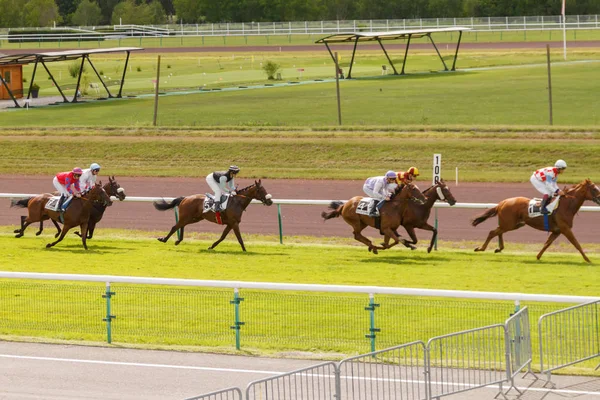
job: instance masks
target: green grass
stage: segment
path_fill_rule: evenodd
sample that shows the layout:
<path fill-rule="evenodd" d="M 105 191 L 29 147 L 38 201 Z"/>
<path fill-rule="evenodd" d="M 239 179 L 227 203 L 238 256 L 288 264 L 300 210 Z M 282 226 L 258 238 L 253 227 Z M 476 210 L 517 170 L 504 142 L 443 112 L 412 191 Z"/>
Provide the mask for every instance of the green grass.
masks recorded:
<path fill-rule="evenodd" d="M 246 235 L 248 253 L 242 253 L 236 242 L 226 241 L 213 251 L 205 250 L 217 235 L 195 235 L 178 246 L 162 244 L 153 239 L 154 233 L 146 233 L 103 230 L 90 243 L 90 250 L 85 252 L 76 238 L 70 237 L 53 249 L 43 248 L 52 236 L 13 238 L 8 227 L 0 228 L 0 257 L 4 271 L 98 274 L 195 279 L 235 280 L 266 282 L 363 285 L 484 291 L 517 292 L 595 296 L 600 282 L 593 265 L 588 265 L 575 253 L 548 252 L 541 261 L 537 261 L 530 245 L 516 245 L 506 254 L 474 253 L 470 243 L 440 243 L 440 250 L 431 254 L 422 249 L 415 251 L 396 249 L 375 256 L 361 246 L 349 246 L 346 239 L 333 239 L 333 244 L 327 239 L 291 238 L 292 244 L 278 245 L 275 238 Z M 249 352 L 270 353 L 290 350 L 352 354 L 369 351 L 369 342 L 363 337 L 369 326 L 369 315 L 364 309 L 368 302 L 368 295 L 242 290 L 241 319 L 246 322 L 241 331 L 242 349 Z M 233 322 L 232 289 L 198 289 L 113 284 L 112 313 L 118 317 L 113 322 L 113 340 L 117 345 L 186 346 L 193 348 L 212 345 L 231 352 L 235 338 L 229 328 Z M 4 321 L 0 330 L 3 335 L 102 342 L 106 336 L 104 301 L 101 296 L 105 290 L 102 284 L 4 281 L 0 285 L 0 315 Z M 378 348 L 460 330 L 504 321 L 515 306 L 510 302 L 474 301 L 377 295 L 376 325 L 383 330 L 378 335 Z M 534 318 L 565 305 L 528 303 Z M 590 373 L 594 365 L 586 365 L 579 371 Z M 591 259 L 597 263 L 600 259 L 592 253 Z"/>
<path fill-rule="evenodd" d="M 576 183 L 588 177 L 599 182 L 596 167 L 600 162 L 600 131 L 594 129 L 581 131 L 556 129 L 553 133 L 538 129 L 514 130 L 500 128 L 477 130 L 459 127 L 453 132 L 441 127 L 439 131 L 427 132 L 411 131 L 397 132 L 393 129 L 367 127 L 365 132 L 359 128 L 355 131 L 295 129 L 240 129 L 226 128 L 219 130 L 54 128 L 50 129 L 8 129 L 0 131 L 0 174 L 52 174 L 76 165 L 85 165 L 91 160 L 99 160 L 109 174 L 119 176 L 175 176 L 198 177 L 200 171 L 209 171 L 220 167 L 219 159 L 244 166 L 244 176 L 258 178 L 357 179 L 390 169 L 403 169 L 416 164 L 422 171 L 422 181 L 429 180 L 432 153 L 442 153 L 444 162 L 443 176 L 454 176 L 454 170 L 459 167 L 460 181 L 525 182 L 536 167 L 542 166 L 559 156 L 569 163 L 569 171 L 560 178 L 562 183 Z M 76 155 L 63 151 L 76 143 L 85 143 L 86 153 Z"/>
<path fill-rule="evenodd" d="M 136 38 L 101 41 L 67 42 L 9 43 L 5 41 L 0 41 L 0 49 L 52 49 L 63 48 L 67 49 L 88 48 L 107 48 L 121 46 L 128 46 L 151 48 L 205 47 L 240 46 L 275 46 L 310 45 L 329 34 L 299 34 L 297 35 L 266 35 L 244 36 L 216 36 L 169 38 Z M 515 30 L 507 32 L 503 31 L 491 32 L 463 32 L 462 43 L 513 42 L 563 41 L 563 35 L 562 30 L 529 31 Z M 568 30 L 567 35 L 567 41 L 600 40 L 600 32 L 596 29 L 591 30 Z M 433 36 L 436 43 L 455 43 L 459 36 L 455 33 L 437 33 Z M 315 48 L 323 48 L 324 46 L 315 44 Z"/>
<path fill-rule="evenodd" d="M 547 67 L 541 65 L 518 68 L 453 73 L 379 77 L 342 81 L 341 86 L 343 124 L 349 126 L 387 125 L 391 126 L 422 125 L 548 125 Z M 325 82 L 312 84 L 283 87 L 165 96 L 160 99 L 158 121 L 159 126 L 329 126 L 337 123 L 335 82 Z M 101 102 L 5 112 L 0 120 L 0 126 L 49 126 L 72 125 L 104 126 L 108 123 L 120 126 L 148 126 L 152 124 L 153 98 Z M 597 93 L 600 89 L 600 82 L 596 78 L 599 63 L 593 63 L 556 65 L 553 70 L 554 124 L 566 126 L 596 126 L 600 124 L 600 110 Z"/>

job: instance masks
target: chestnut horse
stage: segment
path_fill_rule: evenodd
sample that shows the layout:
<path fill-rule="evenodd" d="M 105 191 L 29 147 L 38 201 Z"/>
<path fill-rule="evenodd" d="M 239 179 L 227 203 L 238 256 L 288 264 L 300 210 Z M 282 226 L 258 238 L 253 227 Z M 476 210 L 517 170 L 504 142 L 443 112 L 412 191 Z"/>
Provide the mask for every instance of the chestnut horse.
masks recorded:
<path fill-rule="evenodd" d="M 415 228 L 434 232 L 433 233 L 427 252 L 430 253 L 436 241 L 438 230 L 427 223 L 432 208 L 437 200 L 444 201 L 453 206 L 457 202 L 444 180 L 440 179 L 437 183 L 422 192 L 426 199 L 425 204 L 418 204 L 414 202 L 410 202 L 403 213 L 401 223 L 410 237 L 412 241 L 407 243 L 414 245 L 418 242 L 415 232 Z M 384 246 L 388 244 L 390 237 L 386 236 L 384 240 Z"/>
<path fill-rule="evenodd" d="M 228 201 L 227 210 L 220 212 L 221 222 L 226 226 L 221 236 L 209 249 L 214 249 L 219 243 L 223 241 L 231 230 L 232 228 L 241 246 L 243 251 L 246 251 L 239 229 L 239 225 L 241 222 L 242 214 L 253 199 L 259 200 L 265 205 L 269 206 L 273 204 L 271 197 L 262 185 L 261 180 L 257 180 L 254 184 L 242 189 L 238 190 L 236 195 L 232 196 Z M 171 229 L 167 236 L 157 239 L 165 244 L 171 236 L 178 230 L 181 229 L 181 237 L 175 243 L 176 246 L 183 240 L 184 228 L 186 225 L 204 220 L 214 223 L 218 223 L 215 213 L 211 211 L 203 213 L 203 204 L 206 196 L 198 194 L 185 197 L 178 197 L 169 203 L 164 200 L 154 202 L 154 207 L 161 212 L 179 206 L 179 220 Z"/>
<path fill-rule="evenodd" d="M 64 221 L 62 231 L 59 237 L 55 242 L 47 244 L 46 247 L 49 248 L 62 241 L 65 236 L 71 228 L 78 226 L 81 228 L 81 237 L 83 246 L 87 251 L 87 246 L 86 242 L 87 238 L 88 223 L 90 218 L 91 211 L 95 203 L 99 203 L 105 205 L 112 205 L 110 198 L 99 182 L 89 191 L 80 198 L 73 198 L 70 205 L 63 214 Z M 54 221 L 58 221 L 61 213 L 57 211 L 45 210 L 48 216 Z"/>
<path fill-rule="evenodd" d="M 341 215 L 346 222 L 353 228 L 354 238 L 358 241 L 367 245 L 369 250 L 376 254 L 379 250 L 383 250 L 393 246 L 400 242 L 408 247 L 415 248 L 405 240 L 400 238 L 396 231 L 401 224 L 401 218 L 410 200 L 424 205 L 425 198 L 416 185 L 409 183 L 398 188 L 392 198 L 384 204 L 380 211 L 381 217 L 381 225 L 380 230 L 385 236 L 393 239 L 394 243 L 391 246 L 384 242 L 383 247 L 376 246 L 366 237 L 360 233 L 368 226 L 375 227 L 375 218 L 367 215 L 356 214 L 356 209 L 363 196 L 356 196 L 344 203 L 340 201 L 332 201 L 329 207 L 332 211 L 322 212 L 321 215 L 324 220 L 335 218 Z"/>
<path fill-rule="evenodd" d="M 600 191 L 596 185 L 588 179 L 565 191 L 565 195 L 561 197 L 557 208 L 549 218 L 549 228 L 550 234 L 542 249 L 537 255 L 538 261 L 545 251 L 561 233 L 576 247 L 587 262 L 591 262 L 584 252 L 572 231 L 573 219 L 585 200 L 590 200 L 600 205 Z M 484 251 L 492 239 L 498 235 L 499 247 L 495 252 L 501 252 L 504 248 L 503 233 L 528 225 L 535 229 L 545 230 L 543 216 L 531 218 L 528 215 L 528 207 L 530 199 L 523 197 L 516 197 L 503 200 L 495 207 L 489 209 L 472 220 L 472 225 L 476 226 L 491 217 L 498 215 L 498 227 L 490 232 L 485 242 L 482 246 L 475 249 L 475 251 Z"/>
<path fill-rule="evenodd" d="M 24 199 L 11 201 L 11 207 L 20 207 L 28 209 L 28 216 L 21 216 L 21 228 L 14 231 L 17 238 L 22 237 L 26 228 L 31 224 L 35 222 L 40 222 L 40 226 L 36 236 L 39 236 L 43 231 L 43 221 L 50 219 L 45 209 L 45 205 L 54 194 L 47 193 Z M 96 223 L 99 222 L 106 207 L 99 203 L 95 203 L 92 212 L 88 228 L 88 239 L 92 238 Z M 109 196 L 115 196 L 121 201 L 125 199 L 125 193 L 113 176 L 109 177 L 109 181 L 103 188 Z M 57 229 L 56 238 L 60 235 L 61 229 L 57 221 L 51 220 Z M 99 209 L 103 211 L 98 215 Z M 74 233 L 80 236 L 79 232 Z"/>

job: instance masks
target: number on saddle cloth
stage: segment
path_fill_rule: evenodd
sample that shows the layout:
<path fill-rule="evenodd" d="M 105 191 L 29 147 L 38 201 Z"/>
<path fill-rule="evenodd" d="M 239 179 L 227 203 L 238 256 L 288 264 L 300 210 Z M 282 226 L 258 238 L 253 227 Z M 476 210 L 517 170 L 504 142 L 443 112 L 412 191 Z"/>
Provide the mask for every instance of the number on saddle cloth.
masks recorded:
<path fill-rule="evenodd" d="M 45 206 L 45 209 L 47 209 L 51 211 L 61 211 L 58 208 L 61 196 L 52 196 L 48 201 Z M 67 209 L 71 202 L 73 198 L 73 196 L 69 196 L 69 197 L 65 199 L 62 205 L 62 210 L 64 211 Z"/>
<path fill-rule="evenodd" d="M 533 218 L 544 215 L 541 212 L 541 205 L 542 199 L 538 198 L 534 198 L 530 200 L 528 207 L 528 217 Z M 550 202 L 546 207 L 550 216 L 558 206 L 560 197 L 553 197 Z"/>
<path fill-rule="evenodd" d="M 374 203 L 378 200 L 371 198 L 366 197 L 362 199 L 361 199 L 356 209 L 356 213 L 362 215 L 372 216 L 370 212 L 372 209 L 375 215 L 374 216 L 379 216 L 379 211 L 374 205 Z"/>
<path fill-rule="evenodd" d="M 210 211 L 214 212 L 215 210 L 215 197 L 213 194 L 209 193 L 205 193 L 205 199 L 203 203 L 203 213 L 210 212 Z M 228 205 L 228 202 L 231 196 L 230 194 L 223 194 L 221 198 L 222 202 L 221 203 L 221 212 L 225 211 Z"/>

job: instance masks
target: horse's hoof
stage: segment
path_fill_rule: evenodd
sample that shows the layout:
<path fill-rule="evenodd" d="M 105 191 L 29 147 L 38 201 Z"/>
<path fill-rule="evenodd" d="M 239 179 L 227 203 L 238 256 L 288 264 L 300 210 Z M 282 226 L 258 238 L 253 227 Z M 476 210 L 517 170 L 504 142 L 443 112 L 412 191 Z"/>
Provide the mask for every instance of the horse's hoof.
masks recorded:
<path fill-rule="evenodd" d="M 372 249 L 373 254 L 378 254 L 378 250 L 375 248 Z"/>
<path fill-rule="evenodd" d="M 181 240 L 179 240 L 175 242 L 175 244 L 176 246 L 180 244 L 181 242 Z"/>
<path fill-rule="evenodd" d="M 427 250 L 427 253 L 430 253 L 432 249 L 430 246 Z"/>
<path fill-rule="evenodd" d="M 409 244 L 409 248 L 412 250 L 416 250 L 417 249 L 416 246 L 410 245 Z"/>
<path fill-rule="evenodd" d="M 81 237 L 81 236 L 80 232 L 76 231 L 75 230 L 74 234 L 80 237 Z"/>
<path fill-rule="evenodd" d="M 18 233 L 22 230 L 18 229 L 16 231 L 15 229 L 13 233 Z"/>
<path fill-rule="evenodd" d="M 479 252 L 482 251 L 479 247 L 474 249 L 475 252 Z"/>
<path fill-rule="evenodd" d="M 52 244 L 50 243 L 46 245 L 46 248 L 48 248 L 52 247 Z"/>
<path fill-rule="evenodd" d="M 157 238 L 157 240 L 163 243 L 165 243 L 165 242 L 164 238 Z"/>
<path fill-rule="evenodd" d="M 42 233 L 42 231 L 38 231 L 38 233 L 37 231 L 35 235 L 38 236 Z"/>
<path fill-rule="evenodd" d="M 495 251 L 495 253 L 499 253 L 503 250 L 499 249 L 495 249 L 494 253 Z"/>
<path fill-rule="evenodd" d="M 15 235 L 15 238 L 19 238 L 23 236 L 22 232 L 21 234 Z"/>
<path fill-rule="evenodd" d="M 373 248 L 372 247 L 368 247 L 368 251 L 371 252 L 373 251 Z"/>
<path fill-rule="evenodd" d="M 57 233 L 56 233 L 54 237 L 57 238 L 59 237 L 60 233 L 61 232 Z"/>

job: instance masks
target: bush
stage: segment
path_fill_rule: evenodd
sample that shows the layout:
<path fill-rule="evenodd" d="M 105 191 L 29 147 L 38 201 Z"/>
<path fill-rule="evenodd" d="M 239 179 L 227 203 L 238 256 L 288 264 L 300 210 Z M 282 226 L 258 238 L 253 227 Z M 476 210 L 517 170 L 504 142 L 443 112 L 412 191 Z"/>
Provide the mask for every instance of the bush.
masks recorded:
<path fill-rule="evenodd" d="M 275 63 L 269 60 L 263 64 L 262 68 L 265 72 L 267 74 L 268 80 L 273 80 L 275 79 L 275 75 L 280 69 L 280 64 Z"/>
<path fill-rule="evenodd" d="M 76 61 L 74 61 L 68 65 L 68 71 L 70 76 L 74 78 L 78 76 L 80 69 L 81 65 L 80 61 L 74 60 Z M 83 72 L 86 72 L 86 68 L 85 63 L 83 67 Z"/>
<path fill-rule="evenodd" d="M 136 70 L 138 71 L 136 72 L 141 72 L 142 70 L 140 66 L 137 66 Z"/>
<path fill-rule="evenodd" d="M 33 83 L 32 87 L 31 85 L 31 90 L 34 91 L 39 91 L 40 87 L 37 83 Z"/>

